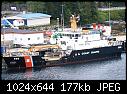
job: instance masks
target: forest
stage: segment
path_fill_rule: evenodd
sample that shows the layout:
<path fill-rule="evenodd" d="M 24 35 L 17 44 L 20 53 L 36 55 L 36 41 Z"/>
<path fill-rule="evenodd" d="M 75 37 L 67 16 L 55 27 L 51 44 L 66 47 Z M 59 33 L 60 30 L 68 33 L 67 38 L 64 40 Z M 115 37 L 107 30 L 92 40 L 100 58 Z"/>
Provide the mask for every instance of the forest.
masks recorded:
<path fill-rule="evenodd" d="M 52 16 L 51 18 L 52 24 L 55 23 L 57 18 L 61 18 L 62 15 L 64 18 L 64 23 L 65 25 L 69 25 L 69 20 L 71 15 L 80 15 L 80 19 L 79 23 L 80 25 L 94 23 L 103 23 L 105 21 L 109 20 L 109 11 L 99 11 L 98 8 L 108 8 L 110 3 L 110 7 L 125 7 L 125 2 L 116 2 L 112 1 L 108 2 L 109 1 L 103 2 L 96 2 L 98 1 L 90 2 L 78 2 L 80 1 L 72 2 L 49 2 L 33 1 L 29 1 L 23 2 L 19 1 L 15 2 L 17 1 L 13 2 L 2 2 L 2 11 L 10 11 L 10 7 L 16 7 L 16 11 L 24 11 L 36 13 L 43 13 L 48 14 Z M 110 11 L 110 18 L 111 20 L 115 20 L 119 21 L 120 20 L 124 21 L 125 19 L 125 10 L 114 10 Z"/>

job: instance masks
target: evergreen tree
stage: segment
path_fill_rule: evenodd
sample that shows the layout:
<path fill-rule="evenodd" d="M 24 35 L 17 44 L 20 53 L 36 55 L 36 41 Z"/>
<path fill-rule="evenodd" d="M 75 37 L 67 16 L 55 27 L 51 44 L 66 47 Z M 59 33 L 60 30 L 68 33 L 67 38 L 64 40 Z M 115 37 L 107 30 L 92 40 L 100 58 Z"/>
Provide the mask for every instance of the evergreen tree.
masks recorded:
<path fill-rule="evenodd" d="M 11 5 L 12 6 L 16 6 L 17 7 L 17 11 L 22 11 L 26 10 L 27 11 L 36 13 L 38 12 L 47 14 L 51 15 L 51 21 L 55 21 L 53 22 L 56 23 L 58 17 L 60 22 L 61 20 L 62 6 L 61 6 L 63 3 L 64 7 L 63 5 L 64 22 L 65 26 L 69 26 L 70 24 L 70 18 L 72 14 L 78 15 L 79 13 L 80 17 L 80 20 L 78 24 L 82 25 L 87 24 L 104 22 L 104 21 L 108 20 L 108 12 L 110 11 L 98 11 L 98 7 L 109 7 L 109 2 L 78 2 L 49 2 L 33 1 L 21 2 L 18 1 L 14 2 L 2 2 L 2 10 L 10 10 Z M 114 10 L 116 11 L 111 11 L 111 20 L 125 20 L 125 10 L 118 10 L 120 11 Z M 111 2 L 110 0 L 110 5 L 113 6 L 125 6 L 125 2 Z"/>
<path fill-rule="evenodd" d="M 36 2 L 38 1 L 34 2 L 36 1 L 32 2 L 34 1 L 29 1 L 25 4 L 27 4 L 27 11 L 31 12 L 40 13 L 38 12 L 43 12 L 44 10 L 44 9 L 45 5 L 44 7 L 45 2 L 40 2 L 42 1 Z"/>

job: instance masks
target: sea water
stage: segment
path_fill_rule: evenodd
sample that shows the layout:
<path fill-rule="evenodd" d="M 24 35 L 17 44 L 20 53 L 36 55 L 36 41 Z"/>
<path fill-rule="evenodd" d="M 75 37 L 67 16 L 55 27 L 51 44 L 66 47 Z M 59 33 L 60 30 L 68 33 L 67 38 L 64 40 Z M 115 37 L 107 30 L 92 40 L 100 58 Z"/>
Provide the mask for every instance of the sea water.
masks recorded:
<path fill-rule="evenodd" d="M 30 69 L 14 70 L 3 69 L 2 71 L 1 78 L 3 80 L 126 80 L 126 53 L 122 53 L 121 58 L 107 60 L 103 61 L 89 62 L 81 64 L 66 65 L 62 66 L 49 67 L 43 68 L 34 68 Z"/>

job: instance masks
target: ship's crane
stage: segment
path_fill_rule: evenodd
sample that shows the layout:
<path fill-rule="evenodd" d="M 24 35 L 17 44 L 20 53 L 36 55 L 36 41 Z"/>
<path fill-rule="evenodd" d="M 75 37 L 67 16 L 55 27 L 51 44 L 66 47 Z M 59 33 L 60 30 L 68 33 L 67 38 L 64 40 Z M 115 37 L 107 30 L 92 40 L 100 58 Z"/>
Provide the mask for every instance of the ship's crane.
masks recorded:
<path fill-rule="evenodd" d="M 38 46 L 31 46 L 29 50 L 30 51 L 37 51 L 50 49 L 54 49 L 57 48 L 55 49 L 61 48 L 57 45 L 40 45 Z"/>

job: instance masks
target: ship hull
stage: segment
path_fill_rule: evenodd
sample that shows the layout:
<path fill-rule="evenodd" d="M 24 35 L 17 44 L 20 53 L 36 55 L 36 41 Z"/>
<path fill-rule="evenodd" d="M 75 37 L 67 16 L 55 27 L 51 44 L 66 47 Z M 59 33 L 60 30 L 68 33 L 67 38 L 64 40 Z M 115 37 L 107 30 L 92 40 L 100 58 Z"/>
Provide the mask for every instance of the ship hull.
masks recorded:
<path fill-rule="evenodd" d="M 48 63 L 47 66 L 56 66 L 70 64 L 87 63 L 85 62 L 97 61 L 111 59 L 117 58 L 121 57 L 122 50 L 122 46 L 120 44 L 119 46 L 115 46 L 105 47 L 90 49 L 80 50 L 71 51 L 73 52 L 68 56 L 64 57 L 59 61 L 52 63 L 50 61 L 49 65 Z"/>
<path fill-rule="evenodd" d="M 126 52 L 126 41 L 123 41 L 122 44 L 123 52 Z"/>
<path fill-rule="evenodd" d="M 60 60 L 47 62 L 39 56 L 23 57 L 4 57 L 4 59 L 8 67 L 9 68 L 20 67 L 29 68 L 34 67 L 38 67 L 43 66 L 41 67 L 56 66 L 70 64 L 79 63 L 83 63 L 93 61 L 104 60 L 108 59 L 113 58 L 121 57 L 122 50 L 122 46 L 120 45 L 118 46 L 103 47 L 99 48 L 88 49 L 80 50 L 73 50 L 70 55 L 62 57 Z M 31 60 L 28 60 L 29 59 Z"/>
<path fill-rule="evenodd" d="M 40 66 L 40 67 L 45 65 L 46 61 L 39 56 L 25 56 L 23 57 L 3 57 L 6 64 L 8 68 L 29 68 L 36 67 Z"/>
<path fill-rule="evenodd" d="M 45 65 L 46 63 L 45 59 L 41 58 L 44 57 L 45 53 L 45 51 L 40 51 L 38 56 L 26 56 L 28 55 L 24 56 L 17 56 L 7 57 L 3 57 L 4 61 L 6 64 L 8 68 L 29 68 L 36 67 L 40 66 L 40 67 Z"/>

